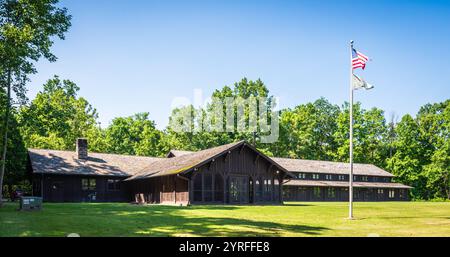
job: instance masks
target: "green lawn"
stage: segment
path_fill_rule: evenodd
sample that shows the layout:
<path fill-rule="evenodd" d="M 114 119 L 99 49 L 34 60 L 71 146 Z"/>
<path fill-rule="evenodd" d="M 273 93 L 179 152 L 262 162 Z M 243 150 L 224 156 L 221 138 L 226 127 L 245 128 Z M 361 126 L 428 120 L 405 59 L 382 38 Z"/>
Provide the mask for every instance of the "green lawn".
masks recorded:
<path fill-rule="evenodd" d="M 356 220 L 347 220 L 347 203 L 308 203 L 290 203 L 283 206 L 198 206 L 182 207 L 155 205 L 138 206 L 122 203 L 93 203 L 55 204 L 45 203 L 42 211 L 31 212 L 27 211 L 16 211 L 18 204 L 8 204 L 0 210 L 0 236 L 65 236 L 70 233 L 77 233 L 83 236 L 377 236 L 450 236 L 450 202 L 437 203 L 433 202 L 396 202 L 374 203 L 355 203 L 355 212 Z"/>

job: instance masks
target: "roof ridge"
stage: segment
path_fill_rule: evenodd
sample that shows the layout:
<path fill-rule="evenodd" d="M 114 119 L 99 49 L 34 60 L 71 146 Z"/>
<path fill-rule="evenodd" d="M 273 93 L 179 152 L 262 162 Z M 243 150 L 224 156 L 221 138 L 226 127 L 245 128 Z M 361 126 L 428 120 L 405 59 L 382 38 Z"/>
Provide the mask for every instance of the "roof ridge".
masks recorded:
<path fill-rule="evenodd" d="M 123 154 L 109 153 L 93 152 L 89 152 L 88 156 L 89 158 L 89 154 L 98 154 L 102 155 L 119 156 L 129 157 L 148 158 L 152 158 L 165 159 L 167 158 L 155 156 L 146 156 L 127 154 Z M 71 153 L 76 154 L 76 151 L 66 150 L 62 150 L 46 149 L 32 148 L 28 148 L 27 151 L 41 151 L 54 152 L 58 152 Z"/>
<path fill-rule="evenodd" d="M 304 159 L 298 158 L 280 157 L 273 156 L 275 157 L 268 157 L 271 158 L 283 159 L 290 160 L 309 161 L 322 162 L 336 163 L 349 164 L 348 162 L 339 161 L 323 160 Z M 372 166 L 379 167 L 375 165 L 370 163 L 359 163 L 354 162 L 353 164 L 370 165 L 374 165 Z"/>

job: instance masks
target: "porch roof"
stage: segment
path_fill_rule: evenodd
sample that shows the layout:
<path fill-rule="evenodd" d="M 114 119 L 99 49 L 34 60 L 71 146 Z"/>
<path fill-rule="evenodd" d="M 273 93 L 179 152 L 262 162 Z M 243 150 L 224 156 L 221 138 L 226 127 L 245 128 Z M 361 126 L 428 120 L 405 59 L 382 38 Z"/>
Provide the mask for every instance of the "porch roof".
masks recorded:
<path fill-rule="evenodd" d="M 330 174 L 340 174 L 345 175 L 349 174 L 350 167 L 349 163 L 328 161 L 308 160 L 299 159 L 283 158 L 273 157 L 272 159 L 291 172 L 319 173 Z M 372 164 L 353 163 L 353 171 L 354 175 L 380 176 L 385 177 L 394 177 L 394 175 Z"/>

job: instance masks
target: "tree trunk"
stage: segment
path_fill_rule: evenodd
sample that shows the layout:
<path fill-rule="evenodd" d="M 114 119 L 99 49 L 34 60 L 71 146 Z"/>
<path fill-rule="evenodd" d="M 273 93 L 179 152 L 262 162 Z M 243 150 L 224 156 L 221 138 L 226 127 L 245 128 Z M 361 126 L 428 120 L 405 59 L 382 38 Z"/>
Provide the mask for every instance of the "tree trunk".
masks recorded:
<path fill-rule="evenodd" d="M 10 101 L 11 95 L 11 71 L 8 71 L 7 86 L 7 100 L 5 113 L 4 122 L 4 127 L 3 144 L 2 155 L 0 173 L 0 208 L 3 204 L 3 180 L 5 171 L 6 159 L 7 148 L 8 132 L 9 118 L 11 105 Z"/>

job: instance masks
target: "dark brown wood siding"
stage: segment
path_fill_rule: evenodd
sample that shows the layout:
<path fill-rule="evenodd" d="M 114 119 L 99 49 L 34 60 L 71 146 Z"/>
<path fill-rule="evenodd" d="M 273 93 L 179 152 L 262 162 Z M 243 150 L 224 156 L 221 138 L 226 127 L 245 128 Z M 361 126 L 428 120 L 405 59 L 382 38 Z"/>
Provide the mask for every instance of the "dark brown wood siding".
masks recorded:
<path fill-rule="evenodd" d="M 348 201 L 349 195 L 348 188 L 338 187 L 323 187 L 301 186 L 283 186 L 283 197 L 285 201 Z M 409 189 L 389 188 L 354 188 L 354 201 L 409 201 Z"/>
<path fill-rule="evenodd" d="M 155 203 L 178 204 L 187 204 L 189 200 L 188 193 L 188 182 L 180 178 L 175 175 L 169 176 L 155 177 L 153 178 L 136 180 L 127 182 L 127 184 L 130 189 L 131 194 L 136 202 L 145 203 Z"/>
<path fill-rule="evenodd" d="M 125 202 L 130 201 L 130 199 L 126 185 L 122 181 L 125 177 L 94 176 L 72 175 L 34 174 L 32 179 L 33 189 L 33 195 L 38 196 L 42 196 L 46 202 Z M 95 185 L 87 189 L 83 189 L 82 184 L 82 179 L 86 179 L 90 181 L 95 181 Z M 117 180 L 120 188 L 108 189 L 108 179 Z"/>
<path fill-rule="evenodd" d="M 189 174 L 190 182 L 190 197 L 192 203 L 242 204 L 275 203 L 282 203 L 281 195 L 280 182 L 282 179 L 282 172 L 277 171 L 276 167 L 258 153 L 247 147 L 234 149 L 230 152 L 219 157 L 200 167 Z"/>

